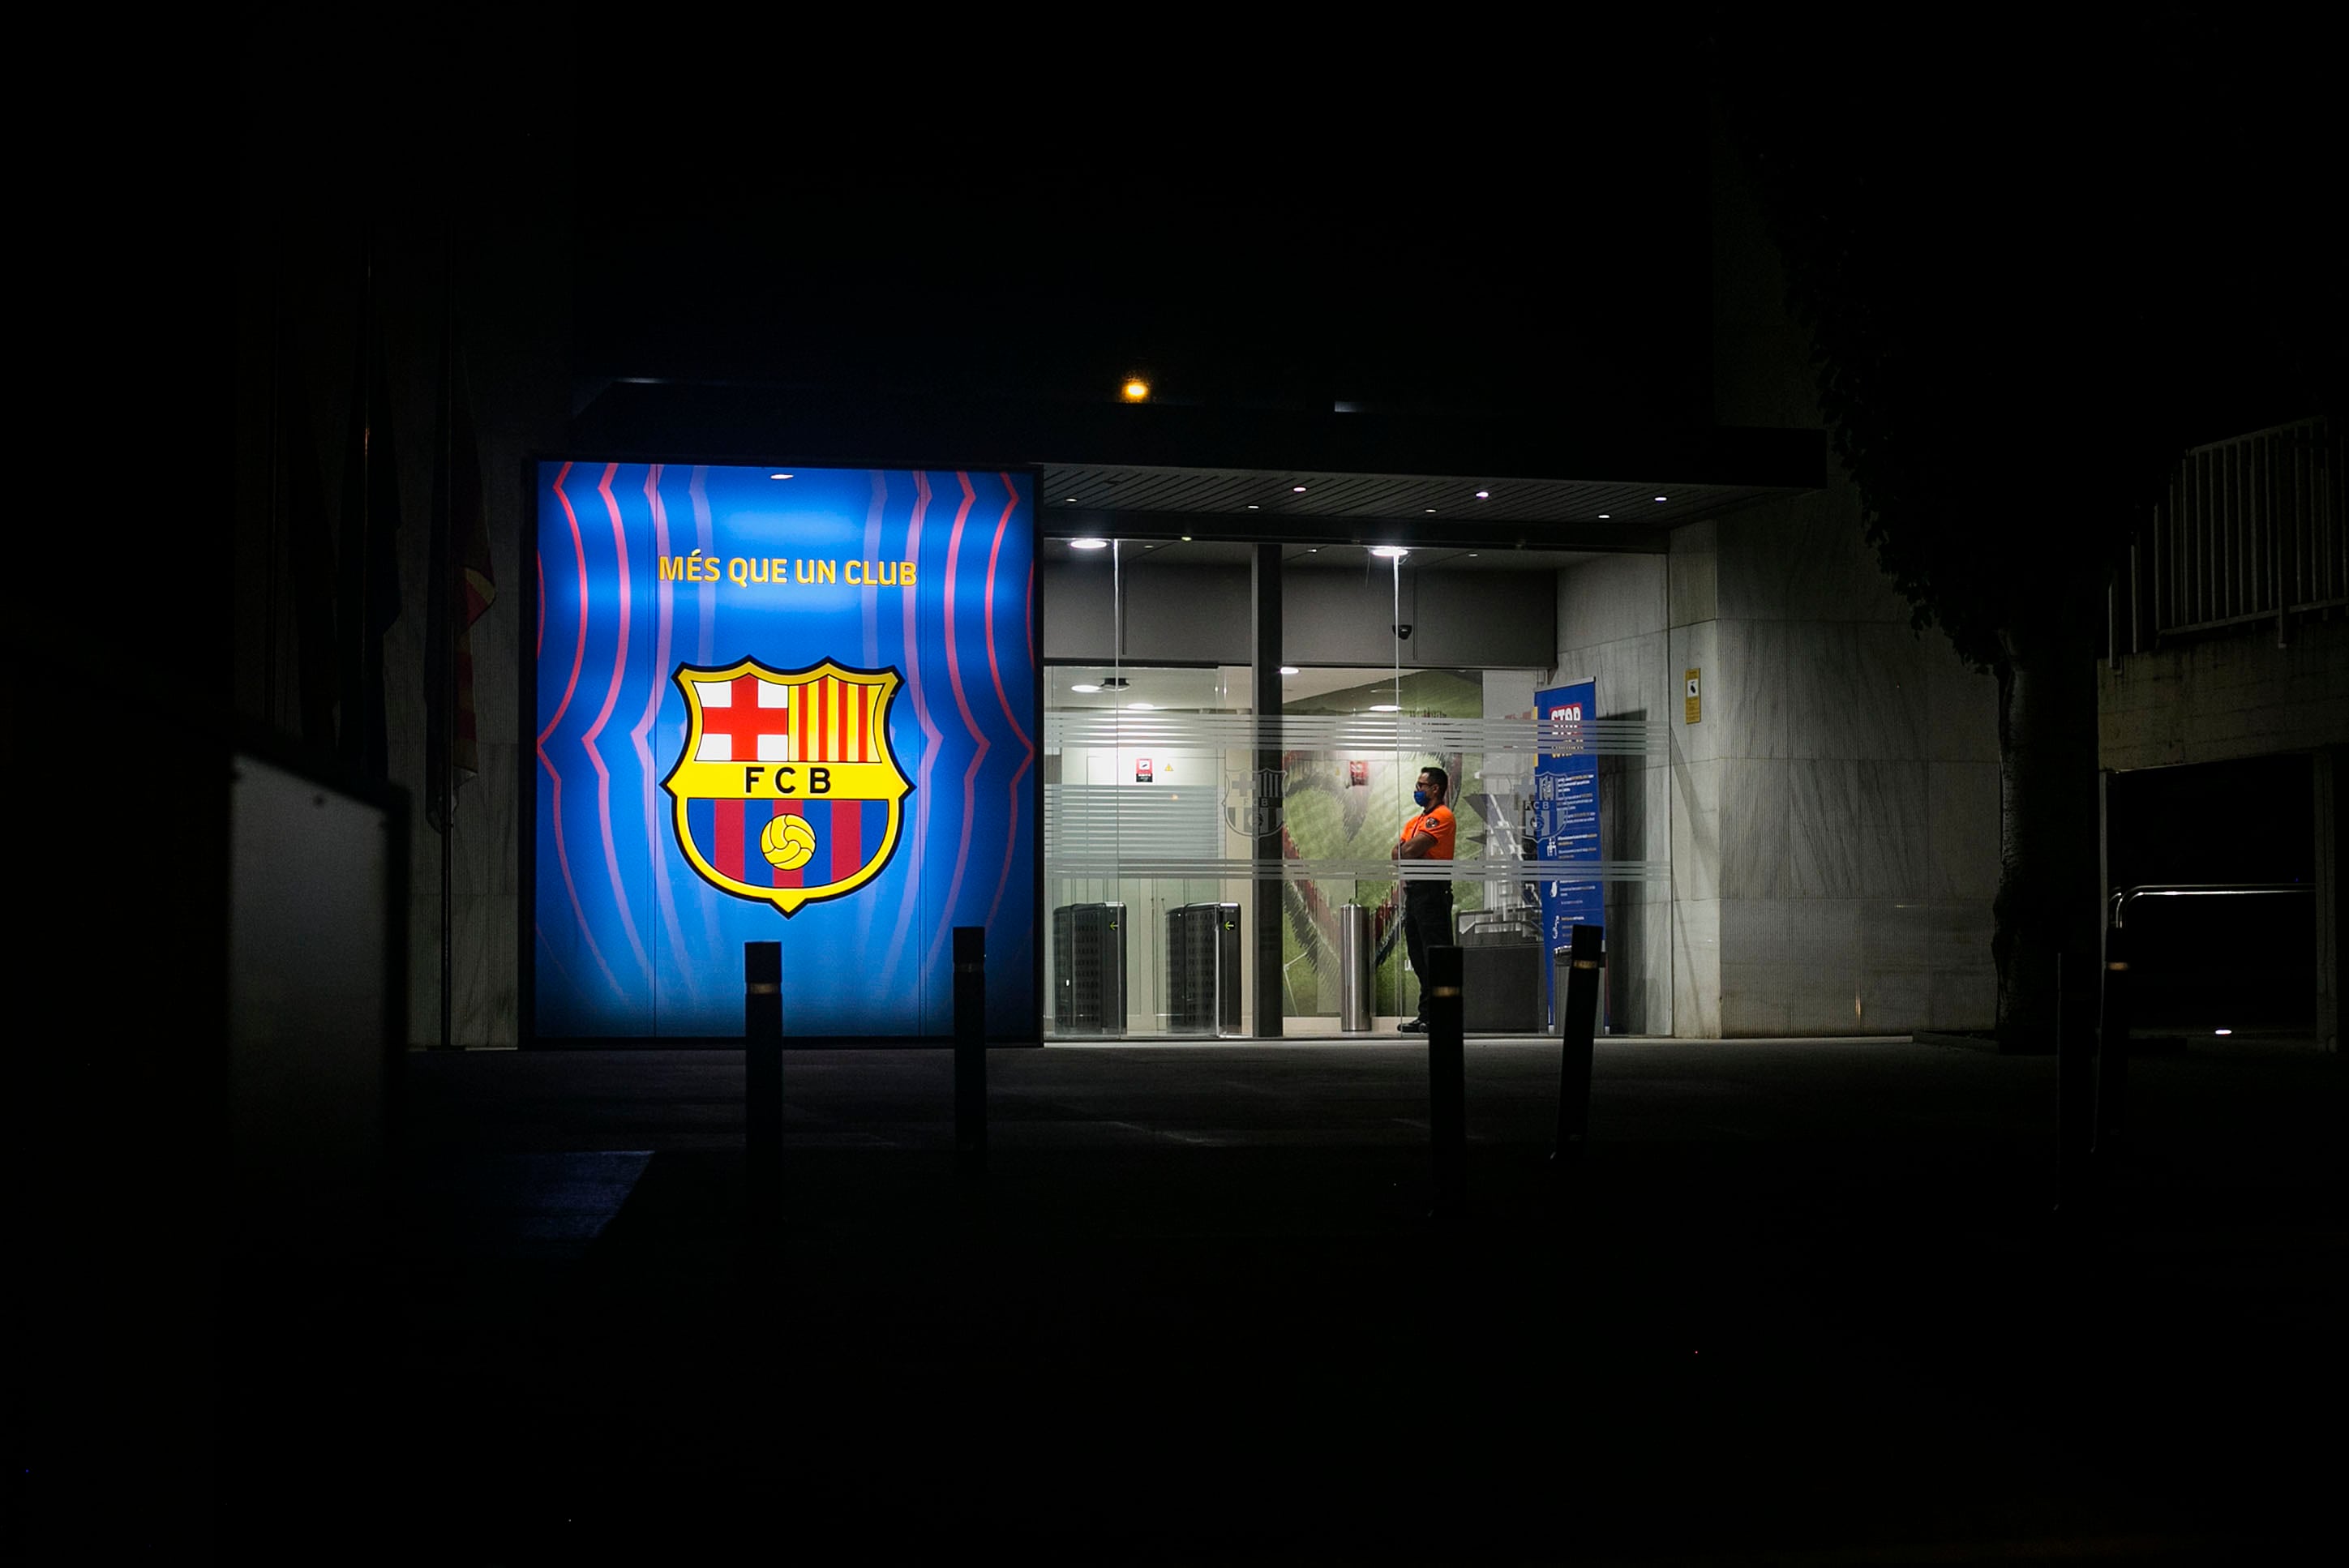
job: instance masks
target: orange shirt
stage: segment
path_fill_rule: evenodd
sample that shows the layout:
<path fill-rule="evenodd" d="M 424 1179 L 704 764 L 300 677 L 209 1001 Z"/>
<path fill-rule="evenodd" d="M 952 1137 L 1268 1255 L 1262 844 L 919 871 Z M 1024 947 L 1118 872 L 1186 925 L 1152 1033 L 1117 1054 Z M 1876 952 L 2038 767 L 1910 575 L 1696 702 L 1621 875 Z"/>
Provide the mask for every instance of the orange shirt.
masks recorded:
<path fill-rule="evenodd" d="M 1448 806 L 1439 804 L 1423 814 L 1408 820 L 1399 834 L 1399 841 L 1405 841 L 1421 832 L 1432 834 L 1435 841 L 1431 858 L 1448 861 L 1453 859 L 1456 828 L 1454 815 Z"/>

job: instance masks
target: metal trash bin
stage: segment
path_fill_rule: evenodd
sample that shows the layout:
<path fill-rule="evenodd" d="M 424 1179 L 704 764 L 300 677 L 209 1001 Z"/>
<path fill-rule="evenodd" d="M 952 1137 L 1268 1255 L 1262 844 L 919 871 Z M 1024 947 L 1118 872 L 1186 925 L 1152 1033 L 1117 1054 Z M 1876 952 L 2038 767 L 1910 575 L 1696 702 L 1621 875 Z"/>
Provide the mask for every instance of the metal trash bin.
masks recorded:
<path fill-rule="evenodd" d="M 1563 1037 L 1565 1002 L 1570 973 L 1570 947 L 1561 946 L 1552 950 L 1552 1007 L 1547 1034 Z M 1599 947 L 1599 991 L 1593 1026 L 1593 1037 L 1603 1037 L 1610 1033 L 1608 1023 L 1608 965 L 1605 935 L 1602 931 Z"/>
<path fill-rule="evenodd" d="M 1372 1029 L 1374 1021 L 1374 951 L 1370 907 L 1348 903 L 1338 911 L 1339 1018 L 1341 1033 L 1361 1033 Z"/>
<path fill-rule="evenodd" d="M 1471 1034 L 1539 1035 L 1544 1025 L 1537 912 L 1527 910 L 1479 910 L 1461 912 L 1455 917 L 1458 945 L 1462 948 L 1463 1029 Z"/>

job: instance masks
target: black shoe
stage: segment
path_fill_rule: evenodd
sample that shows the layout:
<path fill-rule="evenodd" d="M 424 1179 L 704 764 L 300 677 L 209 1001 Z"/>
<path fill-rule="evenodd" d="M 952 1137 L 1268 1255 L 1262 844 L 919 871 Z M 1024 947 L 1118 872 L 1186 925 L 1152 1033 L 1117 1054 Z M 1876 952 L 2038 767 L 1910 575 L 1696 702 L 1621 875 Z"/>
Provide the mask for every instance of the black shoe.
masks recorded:
<path fill-rule="evenodd" d="M 1415 1018 L 1402 1023 L 1398 1026 L 1401 1033 L 1425 1033 L 1429 1027 L 1424 1018 Z"/>

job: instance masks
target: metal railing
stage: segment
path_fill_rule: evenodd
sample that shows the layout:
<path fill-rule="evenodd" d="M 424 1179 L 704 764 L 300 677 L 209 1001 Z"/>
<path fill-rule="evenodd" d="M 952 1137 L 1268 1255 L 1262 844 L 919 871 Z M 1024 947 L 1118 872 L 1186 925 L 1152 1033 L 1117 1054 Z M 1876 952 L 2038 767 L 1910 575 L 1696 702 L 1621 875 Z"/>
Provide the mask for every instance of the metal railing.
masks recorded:
<path fill-rule="evenodd" d="M 2314 890 L 2312 883 L 2248 883 L 2142 884 L 2112 892 L 2109 899 L 2108 923 L 2115 928 L 2123 928 L 2127 906 L 2141 897 L 2204 897 L 2312 893 Z"/>
<path fill-rule="evenodd" d="M 2158 646 L 2162 638 L 2273 624 L 2280 642 L 2287 639 L 2292 618 L 2349 606 L 2349 530 L 2343 516 L 2344 434 L 2330 418 L 2314 418 L 2198 448 L 2185 455 L 2147 527 L 2138 532 L 2112 588 L 2109 640 L 2112 658 Z"/>

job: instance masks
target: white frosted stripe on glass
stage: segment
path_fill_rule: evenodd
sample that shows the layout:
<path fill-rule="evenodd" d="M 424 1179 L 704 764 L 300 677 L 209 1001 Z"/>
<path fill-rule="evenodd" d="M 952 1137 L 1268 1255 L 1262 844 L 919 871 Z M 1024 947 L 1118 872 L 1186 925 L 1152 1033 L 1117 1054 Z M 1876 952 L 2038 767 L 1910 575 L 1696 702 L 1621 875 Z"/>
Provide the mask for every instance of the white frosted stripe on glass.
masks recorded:
<path fill-rule="evenodd" d="M 1461 859 L 1447 862 L 1340 859 L 1292 859 L 1263 863 L 1243 857 L 1171 856 L 1143 854 L 1054 854 L 1048 850 L 1045 867 L 1047 876 L 1086 879 L 1184 878 L 1252 880 L 1277 864 L 1278 876 L 1287 881 L 1330 880 L 1478 882 L 1662 882 L 1670 880 L 1670 861 L 1560 861 Z"/>
<path fill-rule="evenodd" d="M 1190 748 L 1206 749 L 1422 751 L 1470 753 L 1665 755 L 1671 726 L 1663 721 L 1619 718 L 1589 719 L 1578 722 L 1420 717 L 1415 716 L 1279 716 L 1100 712 L 1080 710 L 1048 715 L 1044 727 L 1048 750 L 1066 746 Z"/>
<path fill-rule="evenodd" d="M 1116 858 L 1127 852 L 1207 860 L 1220 853 L 1222 823 L 1218 791 L 1213 787 L 1048 785 L 1045 793 L 1046 854 Z"/>

